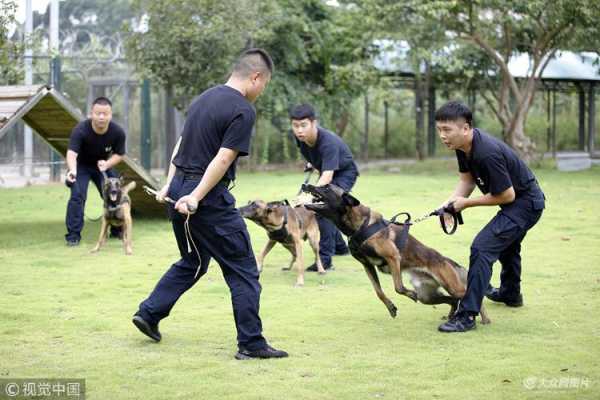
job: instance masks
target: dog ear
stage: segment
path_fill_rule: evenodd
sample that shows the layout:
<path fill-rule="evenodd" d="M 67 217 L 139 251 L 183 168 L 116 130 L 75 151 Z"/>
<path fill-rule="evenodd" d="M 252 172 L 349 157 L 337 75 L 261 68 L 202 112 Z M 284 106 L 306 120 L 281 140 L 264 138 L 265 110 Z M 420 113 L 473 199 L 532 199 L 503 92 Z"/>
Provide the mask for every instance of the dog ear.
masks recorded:
<path fill-rule="evenodd" d="M 342 198 L 344 205 L 348 206 L 353 207 L 360 205 L 360 201 L 348 193 L 344 193 L 342 196 Z"/>

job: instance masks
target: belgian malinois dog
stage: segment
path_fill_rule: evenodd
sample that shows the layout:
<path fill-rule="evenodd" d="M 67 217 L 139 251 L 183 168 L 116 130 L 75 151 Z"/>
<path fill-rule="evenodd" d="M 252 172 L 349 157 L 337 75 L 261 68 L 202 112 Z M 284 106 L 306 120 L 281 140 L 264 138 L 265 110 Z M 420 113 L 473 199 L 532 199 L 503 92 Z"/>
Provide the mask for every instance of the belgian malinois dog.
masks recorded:
<path fill-rule="evenodd" d="M 132 181 L 123 187 L 123 178 L 114 178 L 105 176 L 102 195 L 104 200 L 102 221 L 100 233 L 98 241 L 95 247 L 90 251 L 93 253 L 99 251 L 100 247 L 105 243 L 110 226 L 122 227 L 122 238 L 125 252 L 128 256 L 132 254 L 132 228 L 131 205 L 131 200 L 128 193 L 136 187 L 136 182 Z"/>
<path fill-rule="evenodd" d="M 360 201 L 336 185 L 329 184 L 324 186 L 303 185 L 303 189 L 313 196 L 313 202 L 303 206 L 329 219 L 345 234 L 350 238 L 350 249 L 352 256 L 362 263 L 379 299 L 383 302 L 392 317 L 396 317 L 397 308 L 382 290 L 376 270 L 392 275 L 396 292 L 406 296 L 416 302 L 419 301 L 424 304 L 449 304 L 451 308 L 448 317 L 454 314 L 460 300 L 465 295 L 467 278 L 467 270 L 452 260 L 420 242 L 405 231 L 403 224 L 389 223 L 384 220 L 381 214 L 361 204 Z M 408 272 L 414 291 L 405 287 L 402 280 L 402 272 Z M 483 304 L 480 311 L 482 324 L 490 323 Z M 441 286 L 448 294 L 440 291 Z"/>
<path fill-rule="evenodd" d="M 297 274 L 296 286 L 304 286 L 304 262 L 302 241 L 307 239 L 315 255 L 315 261 L 319 273 L 325 274 L 319 255 L 319 249 L 320 233 L 315 213 L 306 209 L 302 206 L 292 207 L 285 201 L 276 201 L 267 203 L 260 200 L 250 201 L 246 206 L 239 208 L 241 215 L 265 229 L 270 239 L 257 257 L 259 273 L 262 269 L 265 256 L 269 253 L 276 243 L 280 243 L 293 255 L 289 266 L 283 270 L 289 270 L 296 262 Z"/>

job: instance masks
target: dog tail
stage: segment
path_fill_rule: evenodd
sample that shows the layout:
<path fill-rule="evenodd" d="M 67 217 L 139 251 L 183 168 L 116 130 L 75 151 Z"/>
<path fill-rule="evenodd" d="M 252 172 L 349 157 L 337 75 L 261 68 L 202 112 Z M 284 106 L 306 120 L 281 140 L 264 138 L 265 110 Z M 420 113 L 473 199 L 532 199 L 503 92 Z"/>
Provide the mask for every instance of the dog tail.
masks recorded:
<path fill-rule="evenodd" d="M 136 185 L 136 181 L 132 181 L 130 182 L 122 188 L 122 191 L 123 195 L 127 195 L 131 190 L 135 189 Z"/>

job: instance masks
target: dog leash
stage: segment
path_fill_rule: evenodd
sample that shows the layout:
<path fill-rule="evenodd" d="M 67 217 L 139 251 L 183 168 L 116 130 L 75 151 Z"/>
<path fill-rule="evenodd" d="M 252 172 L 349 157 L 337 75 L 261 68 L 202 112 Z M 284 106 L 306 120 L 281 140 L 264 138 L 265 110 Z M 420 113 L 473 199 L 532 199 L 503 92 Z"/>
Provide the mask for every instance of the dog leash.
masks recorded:
<path fill-rule="evenodd" d="M 396 215 L 407 214 L 409 218 L 407 222 L 405 222 L 413 225 L 425 220 L 433 216 L 438 216 L 443 230 L 446 234 L 451 235 L 455 233 L 457 229 L 458 225 L 463 225 L 464 221 L 461 212 L 457 212 L 454 207 L 454 203 L 450 202 L 449 204 L 441 208 L 437 209 L 414 220 L 410 222 L 410 215 L 406 213 L 401 213 Z M 446 223 L 445 219 L 444 214 L 449 214 L 452 216 L 453 222 L 452 228 L 449 229 Z M 395 218 L 396 216 L 392 217 Z"/>
<path fill-rule="evenodd" d="M 196 245 L 193 239 L 190 226 L 189 225 L 190 216 L 198 210 L 196 208 L 188 210 L 190 211 L 187 214 L 186 219 L 184 223 L 184 234 L 185 234 L 188 253 L 192 253 L 192 246 L 198 258 L 199 263 L 195 274 L 193 279 L 196 279 L 200 271 L 201 267 L 201 257 Z M 145 192 L 149 195 L 154 196 L 155 199 L 158 194 L 157 191 L 145 185 L 144 184 L 143 188 Z M 174 200 L 168 197 L 164 197 L 164 200 L 169 203 L 175 205 L 176 203 Z"/>

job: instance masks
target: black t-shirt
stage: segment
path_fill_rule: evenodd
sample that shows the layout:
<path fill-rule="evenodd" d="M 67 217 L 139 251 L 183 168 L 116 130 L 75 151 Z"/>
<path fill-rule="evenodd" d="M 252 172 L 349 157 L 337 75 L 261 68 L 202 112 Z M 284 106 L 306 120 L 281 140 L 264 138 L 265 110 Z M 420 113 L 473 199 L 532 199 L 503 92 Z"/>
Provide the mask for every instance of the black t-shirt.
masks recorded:
<path fill-rule="evenodd" d="M 318 126 L 318 131 L 317 140 L 314 146 L 308 146 L 307 144 L 296 139 L 297 144 L 303 157 L 322 173 L 324 171 L 334 171 L 334 175 L 343 173 L 347 171 L 351 171 L 357 173 L 358 169 L 355 163 L 350 149 L 346 143 L 338 136 L 333 133 Z"/>
<path fill-rule="evenodd" d="M 473 132 L 473 138 L 471 152 L 468 157 L 462 150 L 456 150 L 456 155 L 460 172 L 465 173 L 470 172 L 476 184 L 483 194 L 498 195 L 512 186 L 515 192 L 515 202 L 499 206 L 518 223 L 522 222 L 527 217 L 523 214 L 524 208 L 539 207 L 543 208 L 544 195 L 538 185 L 535 176 L 526 164 L 520 159 L 515 151 L 502 141 L 476 128 Z M 520 201 L 522 200 L 536 200 L 534 207 L 531 201 Z"/>
<path fill-rule="evenodd" d="M 249 155 L 252 132 L 256 117 L 255 109 L 249 101 L 238 91 L 225 85 L 220 85 L 209 89 L 193 100 L 188 110 L 187 117 L 184 125 L 180 147 L 173 161 L 174 165 L 185 173 L 198 174 L 204 174 L 209 164 L 214 158 L 222 147 L 238 151 L 238 157 Z M 235 180 L 237 158 L 226 172 L 225 177 L 230 180 Z"/>
<path fill-rule="evenodd" d="M 71 134 L 68 149 L 78 153 L 77 162 L 90 166 L 96 166 L 98 160 L 106 160 L 113 154 L 124 155 L 126 151 L 126 136 L 124 130 L 117 124 L 111 121 L 105 134 L 98 134 L 93 130 L 91 120 L 87 119 L 77 124 L 73 129 Z"/>

